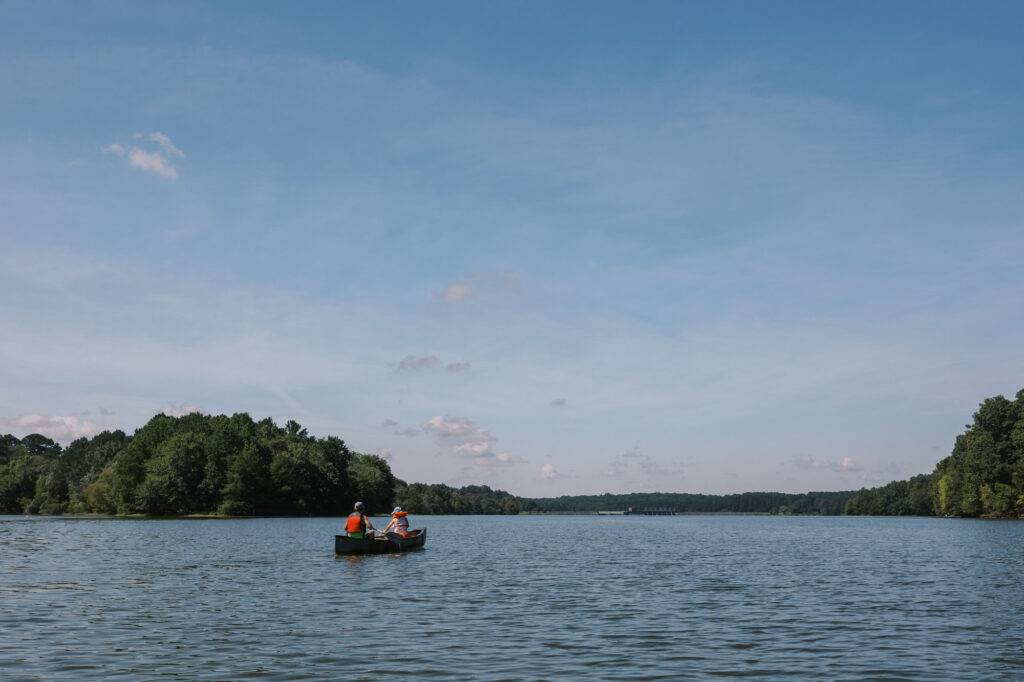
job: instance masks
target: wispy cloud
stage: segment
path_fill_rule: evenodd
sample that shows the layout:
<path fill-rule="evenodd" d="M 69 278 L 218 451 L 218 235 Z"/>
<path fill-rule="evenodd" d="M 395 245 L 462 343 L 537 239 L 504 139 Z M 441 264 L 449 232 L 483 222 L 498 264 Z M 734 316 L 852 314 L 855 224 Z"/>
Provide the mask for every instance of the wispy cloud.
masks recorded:
<path fill-rule="evenodd" d="M 176 146 L 166 134 L 158 131 L 154 131 L 145 136 L 147 139 L 156 143 L 166 152 L 171 155 L 180 158 L 185 158 L 185 153 Z"/>
<path fill-rule="evenodd" d="M 422 432 L 419 428 L 411 427 L 401 428 L 398 422 L 392 419 L 388 418 L 381 423 L 381 427 L 391 431 L 393 435 L 408 437 L 416 437 Z"/>
<path fill-rule="evenodd" d="M 848 456 L 844 456 L 836 460 L 819 460 L 813 457 L 801 454 L 793 457 L 791 463 L 798 468 L 804 470 L 808 470 L 825 469 L 840 473 L 848 473 L 861 472 L 862 468 L 854 459 Z"/>
<path fill-rule="evenodd" d="M 0 418 L 0 427 L 14 431 L 16 435 L 22 436 L 34 433 L 40 434 L 57 441 L 65 443 L 81 437 L 89 437 L 99 432 L 95 424 L 78 416 L 26 414 L 11 418 Z"/>
<path fill-rule="evenodd" d="M 622 453 L 609 461 L 604 473 L 610 477 L 626 479 L 637 477 L 644 481 L 652 481 L 658 478 L 681 475 L 684 471 L 684 463 L 680 461 L 664 463 L 640 451 L 638 446 Z"/>
<path fill-rule="evenodd" d="M 154 173 L 168 179 L 176 179 L 178 176 L 177 168 L 158 152 L 150 153 L 136 147 L 131 149 L 128 153 L 128 161 L 132 166 L 144 171 Z"/>
<path fill-rule="evenodd" d="M 499 452 L 495 454 L 493 459 L 481 462 L 477 459 L 477 464 L 485 464 L 501 466 L 521 464 L 527 463 L 527 459 L 517 455 L 514 455 L 508 452 Z"/>
<path fill-rule="evenodd" d="M 567 402 L 566 398 L 555 398 L 550 401 L 550 406 L 555 407 L 562 407 L 566 406 Z"/>
<path fill-rule="evenodd" d="M 437 415 L 422 423 L 423 431 L 434 436 L 437 444 L 445 451 L 454 456 L 471 460 L 478 465 L 511 465 L 525 462 L 527 460 L 506 452 L 496 451 L 497 439 L 485 428 L 468 419 L 447 415 L 443 416 Z"/>
<path fill-rule="evenodd" d="M 566 477 L 558 471 L 554 464 L 550 463 L 544 463 L 540 469 L 540 475 L 542 479 L 551 480 L 556 480 Z"/>
<path fill-rule="evenodd" d="M 181 159 L 185 158 L 184 152 L 176 146 L 166 134 L 158 131 L 147 134 L 137 133 L 133 136 L 142 144 L 151 143 L 148 150 L 138 146 L 126 147 L 118 143 L 112 143 L 102 148 L 104 152 L 126 159 L 131 166 L 143 171 L 156 174 L 167 179 L 177 179 L 179 174 L 177 168 L 164 154 Z"/>
<path fill-rule="evenodd" d="M 183 403 L 177 404 L 171 404 L 163 409 L 161 412 L 165 415 L 173 417 L 179 417 L 194 413 L 202 413 L 203 411 L 201 407 L 190 403 Z"/>
<path fill-rule="evenodd" d="M 489 292 L 499 291 L 503 289 L 513 289 L 519 286 L 521 276 L 516 272 L 486 272 L 470 275 L 460 280 L 449 284 L 441 291 L 440 298 L 442 302 L 450 304 L 464 302 Z"/>
<path fill-rule="evenodd" d="M 440 368 L 443 366 L 444 370 L 449 373 L 459 373 L 467 371 L 471 369 L 471 363 L 461 361 L 445 363 L 436 355 L 431 354 L 429 355 L 407 355 L 394 366 L 397 372 L 418 372 Z"/>
<path fill-rule="evenodd" d="M 469 282 L 456 282 L 449 285 L 443 290 L 441 297 L 445 303 L 454 303 L 464 301 L 470 298 L 474 295 L 474 286 Z"/>
<path fill-rule="evenodd" d="M 435 355 L 426 355 L 422 356 L 408 355 L 397 363 L 397 370 L 403 372 L 415 372 L 433 368 L 440 366 L 443 362 Z"/>

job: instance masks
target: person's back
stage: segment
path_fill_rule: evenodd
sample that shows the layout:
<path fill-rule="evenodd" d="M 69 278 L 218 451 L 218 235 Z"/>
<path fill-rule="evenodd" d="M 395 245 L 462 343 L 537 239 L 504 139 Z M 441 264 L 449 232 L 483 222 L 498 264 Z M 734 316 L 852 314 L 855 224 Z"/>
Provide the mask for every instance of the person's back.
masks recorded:
<path fill-rule="evenodd" d="M 367 528 L 373 528 L 364 514 L 364 506 L 362 502 L 355 503 L 355 509 L 348 517 L 346 523 L 346 532 L 349 537 L 356 538 L 365 538 Z"/>

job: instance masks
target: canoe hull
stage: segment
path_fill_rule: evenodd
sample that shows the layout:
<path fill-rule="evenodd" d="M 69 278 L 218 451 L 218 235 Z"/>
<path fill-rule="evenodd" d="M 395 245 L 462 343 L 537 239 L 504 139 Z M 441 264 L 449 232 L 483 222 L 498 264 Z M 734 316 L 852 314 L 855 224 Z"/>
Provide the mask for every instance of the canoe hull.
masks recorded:
<path fill-rule="evenodd" d="M 345 535 L 335 535 L 335 554 L 342 555 L 385 554 L 411 551 L 424 548 L 426 539 L 426 528 L 412 531 L 409 537 L 402 538 L 392 534 L 385 538 L 351 538 Z"/>

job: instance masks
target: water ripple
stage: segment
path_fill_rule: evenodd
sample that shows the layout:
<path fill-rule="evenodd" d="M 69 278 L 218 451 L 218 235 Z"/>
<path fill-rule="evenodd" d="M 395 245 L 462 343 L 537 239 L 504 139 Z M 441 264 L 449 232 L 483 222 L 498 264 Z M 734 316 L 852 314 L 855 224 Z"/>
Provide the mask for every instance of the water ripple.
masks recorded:
<path fill-rule="evenodd" d="M 174 520 L 32 519 L 0 516 L 0 678 L 23 680 L 443 679 L 532 680 L 584 677 L 603 680 L 670 680 L 730 677 L 781 679 L 1024 679 L 1024 524 L 930 519 L 687 517 L 659 518 L 599 517 L 425 518 L 432 531 L 426 551 L 402 555 L 334 557 L 331 550 L 338 519 Z"/>

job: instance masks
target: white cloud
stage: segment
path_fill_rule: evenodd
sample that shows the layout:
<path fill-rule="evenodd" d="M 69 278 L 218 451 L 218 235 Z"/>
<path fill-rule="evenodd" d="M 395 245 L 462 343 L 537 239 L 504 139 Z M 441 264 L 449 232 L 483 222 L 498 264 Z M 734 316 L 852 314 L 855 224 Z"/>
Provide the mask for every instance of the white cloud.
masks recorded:
<path fill-rule="evenodd" d="M 462 281 L 448 285 L 444 290 L 441 298 L 446 303 L 453 303 L 463 301 L 471 298 L 474 294 L 474 288 L 472 284 L 466 281 Z"/>
<path fill-rule="evenodd" d="M 471 457 L 484 456 L 493 456 L 497 439 L 486 429 L 477 425 L 471 420 L 453 416 L 443 416 L 437 415 L 422 423 L 422 428 L 426 433 L 434 435 L 439 445 L 451 450 L 456 455 Z"/>
<path fill-rule="evenodd" d="M 173 417 L 179 417 L 194 413 L 201 413 L 203 412 L 202 408 L 193 404 L 185 403 L 181 403 L 177 405 L 172 404 L 162 410 L 162 414 Z"/>
<path fill-rule="evenodd" d="M 422 424 L 423 431 L 434 436 L 438 445 L 444 450 L 457 457 L 471 460 L 478 465 L 511 465 L 526 462 L 523 458 L 504 452 L 496 452 L 497 439 L 485 428 L 478 425 L 471 420 L 454 416 L 438 416 L 433 417 Z"/>
<path fill-rule="evenodd" d="M 550 463 L 544 463 L 540 469 L 540 476 L 544 479 L 552 480 L 564 478 L 564 475 L 560 473 L 554 465 Z"/>
<path fill-rule="evenodd" d="M 378 448 L 375 454 L 380 457 L 386 461 L 391 462 L 393 461 L 393 456 L 391 451 L 387 448 Z"/>
<path fill-rule="evenodd" d="M 12 429 L 22 436 L 34 433 L 38 433 L 57 441 L 66 442 L 82 437 L 88 437 L 94 435 L 99 431 L 94 423 L 76 416 L 69 416 L 29 414 L 18 416 L 12 419 L 0 419 L 0 427 Z"/>
<path fill-rule="evenodd" d="M 397 364 L 397 371 L 412 372 L 429 369 L 440 366 L 443 362 L 435 355 L 429 355 L 421 356 L 407 355 Z"/>
<path fill-rule="evenodd" d="M 156 148 L 149 144 L 151 151 L 138 146 L 132 146 L 129 150 L 119 143 L 113 143 L 104 147 L 102 151 L 121 157 L 126 157 L 130 165 L 146 172 L 154 173 L 168 179 L 176 179 L 178 175 L 178 169 L 164 154 L 177 158 L 185 158 L 185 154 L 181 149 L 174 145 L 168 135 L 158 131 L 147 134 L 136 133 L 133 137 L 144 145 L 148 142 L 154 143 Z"/>
<path fill-rule="evenodd" d="M 860 471 L 862 469 L 851 457 L 843 456 L 837 464 L 839 471 L 848 472 Z"/>
<path fill-rule="evenodd" d="M 494 459 L 485 463 L 501 465 L 509 465 L 522 464 L 528 462 L 525 458 L 506 452 L 500 452 L 495 454 Z"/>
<path fill-rule="evenodd" d="M 174 145 L 168 135 L 158 131 L 154 131 L 147 136 L 148 139 L 156 143 L 170 155 L 180 158 L 184 158 L 185 156 L 184 152 Z"/>
<path fill-rule="evenodd" d="M 862 467 L 852 458 L 848 456 L 844 456 L 837 460 L 831 461 L 821 461 L 807 455 L 796 455 L 790 462 L 798 468 L 805 470 L 827 469 L 839 473 L 852 473 L 862 471 Z"/>
<path fill-rule="evenodd" d="M 128 154 L 128 158 L 129 162 L 132 166 L 144 171 L 154 173 L 168 179 L 176 179 L 178 176 L 177 168 L 172 164 L 161 154 L 157 152 L 149 153 L 137 147 L 133 147 Z"/>

